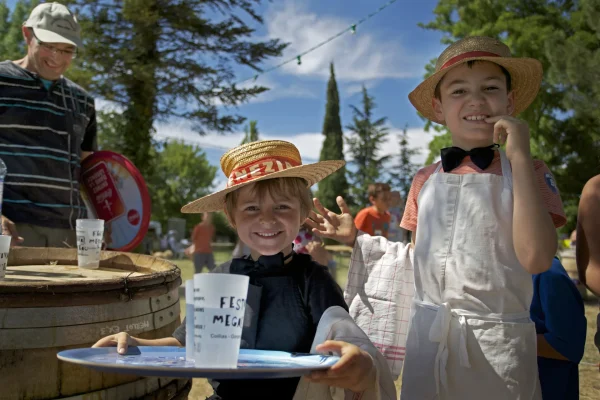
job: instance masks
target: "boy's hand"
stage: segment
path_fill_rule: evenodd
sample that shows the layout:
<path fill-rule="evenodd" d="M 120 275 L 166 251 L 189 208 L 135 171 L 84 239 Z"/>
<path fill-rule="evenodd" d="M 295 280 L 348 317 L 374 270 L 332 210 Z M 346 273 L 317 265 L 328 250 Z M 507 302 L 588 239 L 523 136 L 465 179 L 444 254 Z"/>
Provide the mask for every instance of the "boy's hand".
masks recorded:
<path fill-rule="evenodd" d="M 101 339 L 95 343 L 92 347 L 112 347 L 116 346 L 118 354 L 126 354 L 128 346 L 138 346 L 139 344 L 136 338 L 131 336 L 125 332 L 120 332 L 120 333 L 108 336 Z"/>
<path fill-rule="evenodd" d="M 320 214 L 311 211 L 305 223 L 312 228 L 312 232 L 322 237 L 330 238 L 349 246 L 353 246 L 358 232 L 355 226 L 353 218 L 347 205 L 342 197 L 338 196 L 336 201 L 341 210 L 341 214 L 337 214 L 325 208 L 317 198 L 313 198 L 314 206 Z"/>
<path fill-rule="evenodd" d="M 341 359 L 333 366 L 327 370 L 323 371 L 316 371 L 305 377 L 312 382 L 319 383 L 351 390 L 356 393 L 360 393 L 375 384 L 376 378 L 376 371 L 373 360 L 369 354 L 358 347 L 352 344 L 345 342 L 328 340 L 316 347 L 316 350 L 320 352 L 334 352 L 341 355 Z"/>
<path fill-rule="evenodd" d="M 528 125 L 525 121 L 509 116 L 496 116 L 485 119 L 485 122 L 494 124 L 494 130 L 493 137 L 494 143 L 502 145 L 506 143 L 506 153 L 507 157 L 511 162 L 516 157 L 522 156 L 530 158 L 531 157 L 530 148 L 530 137 Z"/>

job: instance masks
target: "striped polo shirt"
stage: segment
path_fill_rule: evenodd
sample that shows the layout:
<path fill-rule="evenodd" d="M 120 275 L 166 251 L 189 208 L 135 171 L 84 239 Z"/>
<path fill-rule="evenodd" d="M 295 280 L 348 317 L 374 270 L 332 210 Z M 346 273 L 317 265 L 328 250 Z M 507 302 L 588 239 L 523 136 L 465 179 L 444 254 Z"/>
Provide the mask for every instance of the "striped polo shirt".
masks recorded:
<path fill-rule="evenodd" d="M 41 79 L 35 74 L 22 68 L 11 61 L 0 62 L 0 158 L 5 162 L 8 172 L 5 180 L 2 213 L 16 223 L 27 223 L 40 226 L 69 229 L 74 229 L 76 219 L 86 217 L 86 209 L 80 195 L 80 163 L 81 151 L 94 151 L 96 147 L 96 117 L 93 98 L 80 87 L 64 77 L 56 81 L 47 89 Z"/>

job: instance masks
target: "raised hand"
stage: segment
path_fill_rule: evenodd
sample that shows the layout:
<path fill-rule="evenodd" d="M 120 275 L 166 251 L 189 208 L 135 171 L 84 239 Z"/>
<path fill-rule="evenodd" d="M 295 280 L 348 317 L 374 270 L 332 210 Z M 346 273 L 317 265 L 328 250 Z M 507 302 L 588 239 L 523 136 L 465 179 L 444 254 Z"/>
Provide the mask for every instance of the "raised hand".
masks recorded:
<path fill-rule="evenodd" d="M 502 145 L 506 143 L 506 155 L 509 160 L 513 161 L 514 157 L 531 157 L 530 144 L 530 135 L 528 126 L 526 122 L 511 116 L 496 116 L 485 119 L 486 123 L 494 124 L 494 135 L 493 133 L 494 142 Z"/>
<path fill-rule="evenodd" d="M 324 207 L 317 198 L 313 199 L 314 205 L 319 214 L 313 211 L 310 212 L 309 217 L 304 223 L 311 227 L 313 232 L 319 236 L 333 239 L 343 244 L 353 246 L 357 235 L 357 230 L 354 223 L 354 219 L 346 203 L 342 197 L 338 196 L 336 201 L 340 209 L 341 213 L 337 214 Z"/>

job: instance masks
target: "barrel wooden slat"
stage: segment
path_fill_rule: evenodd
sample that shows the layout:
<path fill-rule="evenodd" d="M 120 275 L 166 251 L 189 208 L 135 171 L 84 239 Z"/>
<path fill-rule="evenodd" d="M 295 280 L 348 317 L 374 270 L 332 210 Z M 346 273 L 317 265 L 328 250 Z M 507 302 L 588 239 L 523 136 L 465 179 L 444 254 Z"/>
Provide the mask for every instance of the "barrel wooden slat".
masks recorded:
<path fill-rule="evenodd" d="M 179 303 L 177 289 L 164 295 L 134 300 L 128 303 L 126 307 L 119 303 L 84 306 L 62 307 L 32 308 L 8 308 L 0 309 L 0 329 L 14 329 L 55 327 L 88 324 L 123 319 L 145 315 L 155 311 L 159 311 Z"/>
<path fill-rule="evenodd" d="M 52 249 L 14 248 L 10 252 L 6 279 L 0 281 L 0 399 L 18 399 L 119 399 L 124 398 L 173 399 L 189 390 L 188 379 L 141 378 L 137 376 L 103 373 L 81 366 L 60 361 L 56 356 L 59 351 L 90 346 L 101 337 L 123 331 L 145 338 L 157 338 L 170 336 L 180 323 L 178 286 L 181 282 L 179 269 L 167 261 L 143 255 L 103 251 L 100 270 L 82 270 L 77 267 L 76 249 Z"/>

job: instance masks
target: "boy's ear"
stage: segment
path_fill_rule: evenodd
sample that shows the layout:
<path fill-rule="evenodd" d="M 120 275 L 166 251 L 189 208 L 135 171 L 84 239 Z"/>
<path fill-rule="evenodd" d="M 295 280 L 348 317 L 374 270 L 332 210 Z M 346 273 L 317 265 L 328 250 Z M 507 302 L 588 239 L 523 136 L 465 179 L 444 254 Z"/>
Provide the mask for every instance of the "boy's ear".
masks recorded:
<path fill-rule="evenodd" d="M 373 195 L 369 196 L 369 200 L 372 205 L 373 205 L 376 199 L 376 196 L 371 196 Z"/>
<path fill-rule="evenodd" d="M 508 100 L 507 111 L 508 115 L 512 115 L 515 109 L 514 92 L 515 91 L 510 91 L 512 92 L 508 93 Z"/>
<path fill-rule="evenodd" d="M 443 110 L 441 100 L 434 97 L 433 99 L 432 97 L 432 107 L 434 111 L 435 116 L 438 121 L 444 121 Z"/>

